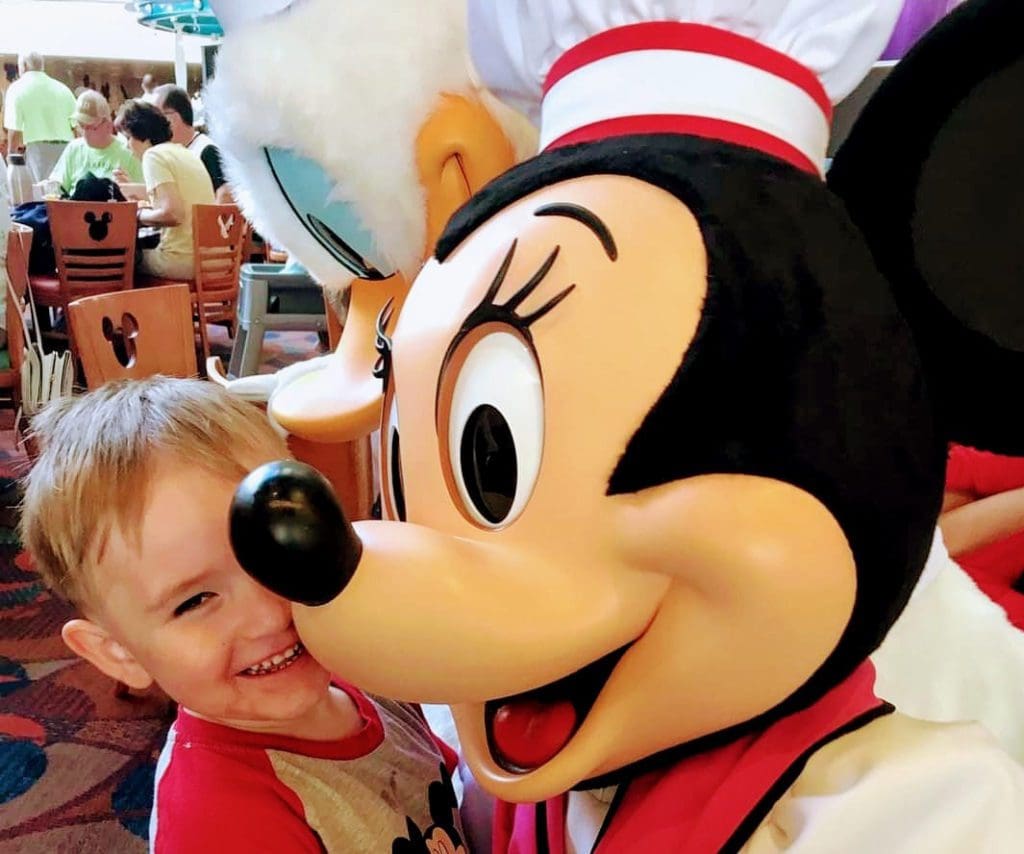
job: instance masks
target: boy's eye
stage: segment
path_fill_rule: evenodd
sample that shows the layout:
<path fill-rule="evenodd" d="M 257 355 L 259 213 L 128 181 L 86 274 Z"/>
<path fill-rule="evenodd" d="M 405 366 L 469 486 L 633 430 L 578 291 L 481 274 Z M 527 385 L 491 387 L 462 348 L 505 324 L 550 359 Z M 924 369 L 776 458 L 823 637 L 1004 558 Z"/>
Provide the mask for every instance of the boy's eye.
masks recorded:
<path fill-rule="evenodd" d="M 192 597 L 186 600 L 177 606 L 173 612 L 175 617 L 178 617 L 201 606 L 210 598 L 212 598 L 215 594 L 211 592 L 203 592 Z"/>

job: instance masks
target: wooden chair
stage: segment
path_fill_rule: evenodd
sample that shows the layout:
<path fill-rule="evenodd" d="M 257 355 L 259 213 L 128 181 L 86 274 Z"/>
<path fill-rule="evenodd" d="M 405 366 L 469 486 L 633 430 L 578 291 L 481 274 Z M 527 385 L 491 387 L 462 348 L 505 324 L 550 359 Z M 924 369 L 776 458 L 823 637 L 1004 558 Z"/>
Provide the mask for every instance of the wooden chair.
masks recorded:
<path fill-rule="evenodd" d="M 33 293 L 37 306 L 58 309 L 65 313 L 70 302 L 84 297 L 132 289 L 133 284 L 134 264 L 137 229 L 137 205 L 132 202 L 99 203 L 64 201 L 48 201 L 47 207 L 57 264 L 57 288 L 33 282 Z M 69 330 L 68 334 L 48 332 L 44 334 L 56 337 L 67 337 L 72 353 L 77 356 L 73 335 Z"/>
<path fill-rule="evenodd" d="M 19 318 L 24 312 L 26 293 L 29 286 L 28 261 L 33 235 L 32 228 L 13 222 L 7 240 L 7 254 L 6 269 L 14 294 L 8 289 L 5 294 L 7 335 L 8 367 L 0 370 L 0 389 L 9 390 L 14 407 L 19 409 L 21 401 L 21 369 L 25 344 L 23 328 Z"/>
<path fill-rule="evenodd" d="M 111 380 L 126 378 L 138 379 L 157 374 L 180 377 L 197 376 L 197 367 L 193 318 L 192 297 L 186 284 L 133 290 L 83 298 L 68 304 L 68 314 L 88 388 L 93 389 Z"/>
<path fill-rule="evenodd" d="M 202 349 L 202 362 L 204 366 L 210 354 L 207 327 L 211 323 L 226 324 L 233 335 L 236 322 L 240 270 L 246 235 L 246 223 L 237 205 L 194 205 L 193 210 L 193 240 L 195 259 L 194 301 Z"/>

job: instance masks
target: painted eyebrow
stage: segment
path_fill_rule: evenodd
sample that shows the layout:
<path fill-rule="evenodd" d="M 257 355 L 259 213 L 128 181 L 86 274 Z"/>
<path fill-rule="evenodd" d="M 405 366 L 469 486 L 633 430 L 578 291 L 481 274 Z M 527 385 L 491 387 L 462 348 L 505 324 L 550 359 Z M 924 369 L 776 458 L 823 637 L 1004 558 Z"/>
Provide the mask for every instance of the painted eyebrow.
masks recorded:
<path fill-rule="evenodd" d="M 610 231 L 603 221 L 592 211 L 582 206 L 571 203 L 552 203 L 540 207 L 534 211 L 534 216 L 562 216 L 578 221 L 587 227 L 597 236 L 610 260 L 615 261 L 618 256 L 617 247 Z"/>

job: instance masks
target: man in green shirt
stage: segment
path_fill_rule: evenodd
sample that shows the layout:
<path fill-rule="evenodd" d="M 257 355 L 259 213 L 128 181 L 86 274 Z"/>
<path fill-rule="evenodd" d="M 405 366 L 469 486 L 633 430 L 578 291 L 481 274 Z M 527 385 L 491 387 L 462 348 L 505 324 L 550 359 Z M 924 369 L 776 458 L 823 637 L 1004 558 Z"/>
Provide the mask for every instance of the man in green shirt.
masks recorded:
<path fill-rule="evenodd" d="M 70 194 L 78 181 L 89 171 L 96 177 L 114 179 L 115 173 L 120 170 L 126 173 L 130 182 L 142 184 L 143 180 L 141 164 L 116 134 L 109 105 L 101 94 L 93 90 L 86 90 L 79 95 L 72 118 L 83 135 L 69 144 L 49 176 L 51 180 L 59 181 L 63 192 Z"/>
<path fill-rule="evenodd" d="M 27 163 L 36 182 L 48 176 L 67 143 L 73 138 L 71 116 L 75 108 L 74 95 L 68 87 L 45 74 L 43 57 L 39 53 L 31 52 L 19 56 L 20 78 L 9 87 L 4 113 L 4 125 L 10 131 L 9 150 L 15 152 L 24 149 Z"/>

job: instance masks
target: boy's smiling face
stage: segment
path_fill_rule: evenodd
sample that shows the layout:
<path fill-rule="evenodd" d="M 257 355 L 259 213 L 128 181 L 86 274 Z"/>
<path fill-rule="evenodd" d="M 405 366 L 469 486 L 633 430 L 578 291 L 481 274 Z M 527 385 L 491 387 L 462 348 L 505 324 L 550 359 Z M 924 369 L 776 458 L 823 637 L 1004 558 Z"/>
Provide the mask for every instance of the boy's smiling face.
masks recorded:
<path fill-rule="evenodd" d="M 155 467 L 137 539 L 114 528 L 90 572 L 96 607 L 86 609 L 94 622 L 77 620 L 78 630 L 64 631 L 70 646 L 113 677 L 139 689 L 154 681 L 189 711 L 237 728 L 298 735 L 304 722 L 328 696 L 330 676 L 303 648 L 293 625 L 289 603 L 258 585 L 239 568 L 228 539 L 228 509 L 236 484 L 177 460 L 162 460 Z M 75 638 L 79 631 L 93 631 L 92 641 L 85 650 Z"/>

